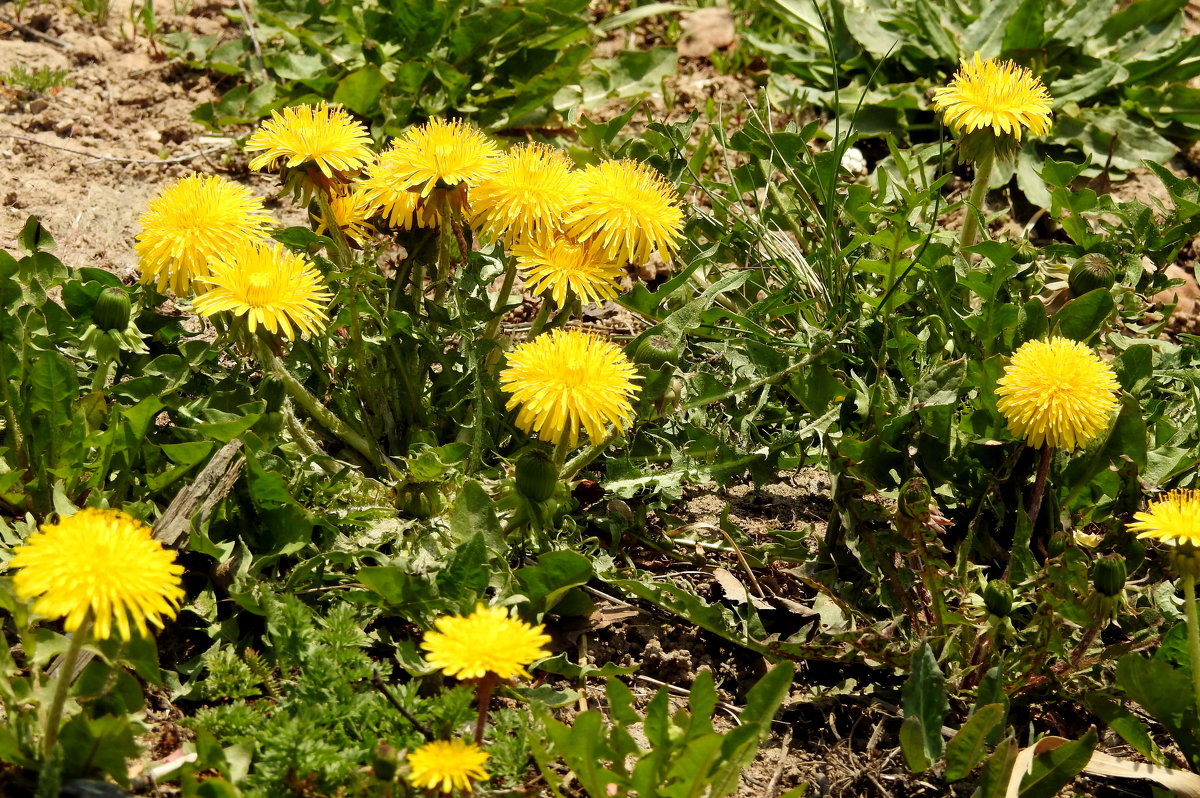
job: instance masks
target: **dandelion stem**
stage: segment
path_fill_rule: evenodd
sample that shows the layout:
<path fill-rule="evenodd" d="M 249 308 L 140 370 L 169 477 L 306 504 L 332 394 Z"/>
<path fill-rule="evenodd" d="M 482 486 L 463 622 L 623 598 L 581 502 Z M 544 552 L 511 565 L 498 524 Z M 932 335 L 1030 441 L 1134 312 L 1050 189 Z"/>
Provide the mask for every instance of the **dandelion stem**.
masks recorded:
<path fill-rule="evenodd" d="M 550 309 L 552 301 L 548 295 L 542 296 L 542 303 L 527 335 L 527 339 L 531 340 L 537 336 L 545 326 L 550 314 Z"/>
<path fill-rule="evenodd" d="M 1044 444 L 1041 451 L 1041 459 L 1031 494 L 1028 515 L 1031 528 L 1035 525 L 1042 505 L 1050 466 L 1053 458 L 1053 447 Z"/>
<path fill-rule="evenodd" d="M 980 156 L 976 162 L 974 182 L 965 214 L 960 240 L 960 250 L 974 245 L 978 228 L 977 220 L 979 215 L 984 213 L 984 205 L 994 162 L 994 153 L 989 146 Z"/>
<path fill-rule="evenodd" d="M 482 746 L 486 724 L 489 712 L 492 693 L 495 687 L 497 678 L 495 674 L 489 671 L 478 680 L 477 693 L 478 715 L 475 732 L 475 744 Z"/>
<path fill-rule="evenodd" d="M 1193 695 L 1196 709 L 1200 712 L 1200 622 L 1198 624 L 1195 584 L 1195 576 L 1187 572 L 1183 577 L 1183 582 L 1185 598 L 1185 608 L 1188 630 L 1189 655 L 1191 666 L 1193 689 Z"/>
<path fill-rule="evenodd" d="M 508 300 L 515 282 L 517 270 L 515 260 L 510 260 L 506 266 L 503 281 L 493 309 L 493 317 L 484 331 L 484 340 L 495 340 L 503 315 L 503 310 Z"/>
<path fill-rule="evenodd" d="M 572 294 L 554 317 L 549 323 L 545 324 L 544 329 L 548 330 L 565 326 L 571 317 L 579 313 L 581 306 L 581 300 Z"/>
<path fill-rule="evenodd" d="M 564 433 L 557 443 L 553 456 L 553 460 L 557 473 L 562 474 L 567 455 L 572 447 L 569 442 L 569 436 Z"/>
<path fill-rule="evenodd" d="M 376 449 L 367 439 L 357 433 L 318 400 L 291 374 L 280 360 L 255 337 L 254 346 L 261 363 L 282 382 L 288 395 L 315 420 L 381 470 L 393 470 Z"/>
<path fill-rule="evenodd" d="M 43 752 L 48 758 L 57 741 L 64 707 L 69 688 L 75 674 L 75 667 L 84 641 L 90 634 L 93 615 L 89 608 L 82 623 L 70 637 L 69 646 L 62 659 L 55 682 L 55 689 L 48 712 L 43 740 Z"/>

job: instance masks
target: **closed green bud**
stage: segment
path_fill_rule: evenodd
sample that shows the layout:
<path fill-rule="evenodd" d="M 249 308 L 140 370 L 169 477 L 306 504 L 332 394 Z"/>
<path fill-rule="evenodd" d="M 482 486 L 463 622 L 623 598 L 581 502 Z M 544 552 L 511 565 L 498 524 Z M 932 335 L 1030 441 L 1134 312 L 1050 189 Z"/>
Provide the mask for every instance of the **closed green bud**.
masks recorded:
<path fill-rule="evenodd" d="M 1097 289 L 1109 289 L 1116 283 L 1116 270 L 1111 260 L 1106 256 L 1100 253 L 1088 253 L 1077 259 L 1068 276 L 1068 286 L 1072 295 L 1077 297 Z"/>
<path fill-rule="evenodd" d="M 384 740 L 380 740 L 373 752 L 371 758 L 372 769 L 376 778 L 385 783 L 391 783 L 395 781 L 403 753 Z"/>
<path fill-rule="evenodd" d="M 1100 593 L 1109 597 L 1117 596 L 1123 591 L 1127 576 L 1126 564 L 1124 558 L 1117 554 L 1113 554 L 1098 559 L 1092 564 L 1091 576 L 1094 587 Z"/>
<path fill-rule="evenodd" d="M 92 315 L 93 322 L 98 329 L 105 331 L 124 331 L 128 326 L 131 316 L 131 301 L 127 292 L 123 289 L 111 286 L 102 290 L 95 302 Z"/>
<path fill-rule="evenodd" d="M 529 501 L 537 503 L 544 502 L 552 496 L 559 481 L 557 468 L 551 458 L 540 450 L 531 450 L 517 459 L 515 480 L 518 493 Z"/>
<path fill-rule="evenodd" d="M 1047 554 L 1050 558 L 1061 556 L 1066 550 L 1071 540 L 1071 536 L 1061 529 L 1053 531 L 1047 543 Z"/>
<path fill-rule="evenodd" d="M 286 394 L 286 390 L 283 381 L 271 375 L 267 375 L 264 379 L 261 389 L 262 391 L 262 397 L 266 403 L 266 412 L 277 412 L 281 410 Z"/>
<path fill-rule="evenodd" d="M 1016 247 L 1012 259 L 1014 263 L 1021 264 L 1027 264 L 1032 262 L 1036 257 L 1038 253 L 1038 248 L 1026 238 L 1022 238 L 1009 241 Z"/>
<path fill-rule="evenodd" d="M 636 349 L 633 360 L 638 363 L 657 369 L 669 363 L 675 363 L 681 355 L 680 349 L 664 336 L 660 335 L 652 335 L 643 340 Z"/>
<path fill-rule="evenodd" d="M 1008 617 L 1012 610 L 1013 602 L 1013 594 L 1012 589 L 1008 582 L 1003 580 L 992 580 L 986 586 L 983 593 L 985 606 L 992 615 L 1003 618 Z"/>
<path fill-rule="evenodd" d="M 898 511 L 905 516 L 920 521 L 927 520 L 931 514 L 930 509 L 932 494 L 926 481 L 918 476 L 908 480 L 903 487 L 898 497 Z"/>

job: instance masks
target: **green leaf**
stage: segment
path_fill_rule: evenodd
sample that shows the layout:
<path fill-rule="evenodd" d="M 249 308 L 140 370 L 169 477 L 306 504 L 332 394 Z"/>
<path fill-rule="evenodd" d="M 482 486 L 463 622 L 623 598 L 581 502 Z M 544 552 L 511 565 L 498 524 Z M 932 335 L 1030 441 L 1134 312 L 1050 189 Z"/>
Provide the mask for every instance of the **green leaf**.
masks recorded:
<path fill-rule="evenodd" d="M 477 532 L 455 548 L 452 556 L 446 567 L 437 573 L 436 580 L 440 593 L 450 599 L 456 601 L 461 611 L 469 611 L 481 597 L 488 584 L 491 570 L 488 566 L 489 557 L 483 533 Z"/>
<path fill-rule="evenodd" d="M 1019 751 L 1014 739 L 1010 737 L 1002 741 L 996 748 L 985 764 L 983 769 L 973 798 L 1005 798 L 1011 776 Z"/>
<path fill-rule="evenodd" d="M 741 717 L 743 722 L 757 722 L 766 723 L 772 720 L 779 707 L 789 693 L 795 669 L 790 661 L 781 661 L 771 668 L 747 693 L 745 706 Z"/>
<path fill-rule="evenodd" d="M 931 766 L 932 762 L 927 752 L 927 737 L 920 716 L 913 715 L 905 717 L 899 732 L 900 747 L 907 767 L 914 773 L 922 773 Z"/>
<path fill-rule="evenodd" d="M 585 584 L 593 578 L 595 574 L 590 559 L 572 551 L 555 551 L 539 555 L 537 565 L 523 567 L 514 574 L 521 587 L 521 591 L 529 600 L 539 619 L 556 604 L 563 595 L 573 588 Z"/>
<path fill-rule="evenodd" d="M 1071 782 L 1086 766 L 1098 742 L 1096 730 L 1090 729 L 1082 739 L 1065 744 L 1053 750 L 1039 754 L 1034 758 L 1031 771 L 1021 779 L 1019 798 L 1052 798 L 1061 789 Z"/>
<path fill-rule="evenodd" d="M 921 720 L 925 742 L 925 752 L 928 759 L 935 760 L 941 756 L 944 746 L 941 728 L 949 709 L 944 676 L 938 665 L 932 649 L 927 642 L 923 642 L 913 657 L 910 674 L 902 689 L 904 718 L 915 717 Z"/>
<path fill-rule="evenodd" d="M 1037 50 L 1043 46 L 1046 3 L 1042 0 L 1022 0 L 1016 11 L 1006 24 L 1002 48 L 1004 53 Z"/>
<path fill-rule="evenodd" d="M 493 501 L 478 481 L 470 480 L 464 483 L 457 496 L 449 520 L 449 530 L 452 538 L 459 544 L 473 538 L 477 533 L 482 535 L 489 551 L 494 554 L 506 553 L 507 549 L 495 511 Z"/>
<path fill-rule="evenodd" d="M 1115 310 L 1115 304 L 1108 289 L 1096 289 L 1072 300 L 1064 308 L 1054 315 L 1052 325 L 1060 336 L 1086 343 L 1096 335 Z"/>
<path fill-rule="evenodd" d="M 1170 766 L 1164 755 L 1152 738 L 1149 730 L 1139 717 L 1123 706 L 1096 693 L 1089 693 L 1084 696 L 1085 703 L 1105 724 L 1119 735 L 1140 754 L 1155 764 L 1163 766 Z"/>
<path fill-rule="evenodd" d="M 986 752 L 986 740 L 994 728 L 1001 723 L 1005 713 L 1005 707 L 999 703 L 992 703 L 979 708 L 947 744 L 945 753 L 946 761 L 945 777 L 947 782 L 955 782 L 968 776 L 983 759 Z"/>
<path fill-rule="evenodd" d="M 32 255 L 40 251 L 51 251 L 57 248 L 56 242 L 49 232 L 42 225 L 40 219 L 31 215 L 27 219 L 18 237 L 18 249 L 24 255 Z"/>
<path fill-rule="evenodd" d="M 1169 731 L 1175 742 L 1184 752 L 1195 767 L 1200 756 L 1200 738 L 1197 734 L 1197 713 L 1189 674 L 1173 667 L 1167 662 L 1154 659 L 1148 659 L 1136 654 L 1129 654 L 1118 660 L 1116 674 L 1118 686 Z"/>
<path fill-rule="evenodd" d="M 333 97 L 333 101 L 344 105 L 353 112 L 363 116 L 370 114 L 377 105 L 380 96 L 387 81 L 381 72 L 373 65 L 369 65 L 348 75 L 340 81 Z"/>
<path fill-rule="evenodd" d="M 45 413 L 51 429 L 60 430 L 66 425 L 71 403 L 78 399 L 79 389 L 78 382 L 73 364 L 63 355 L 55 351 L 41 353 L 34 363 L 30 373 L 30 380 L 32 388 L 30 396 L 30 409 L 36 413 Z"/>

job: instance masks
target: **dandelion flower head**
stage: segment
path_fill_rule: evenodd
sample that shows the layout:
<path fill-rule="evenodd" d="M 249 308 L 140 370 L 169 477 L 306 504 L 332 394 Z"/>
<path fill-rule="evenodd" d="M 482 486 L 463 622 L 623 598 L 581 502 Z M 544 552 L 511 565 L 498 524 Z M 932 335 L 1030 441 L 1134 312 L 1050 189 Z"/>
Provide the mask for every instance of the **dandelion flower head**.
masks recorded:
<path fill-rule="evenodd" d="M 1200 548 L 1200 490 L 1178 490 L 1173 491 L 1151 503 L 1145 512 L 1135 513 L 1135 522 L 1128 525 L 1128 530 L 1139 533 L 1137 537 L 1155 539 L 1169 545 L 1189 545 Z"/>
<path fill-rule="evenodd" d="M 497 174 L 502 168 L 502 156 L 496 145 L 478 129 L 460 120 L 447 121 L 435 118 L 423 125 L 411 128 L 393 142 L 390 148 L 381 154 L 372 176 L 387 183 L 392 190 L 415 190 L 424 198 L 438 185 L 451 186 L 462 184 L 471 187 Z"/>
<path fill-rule="evenodd" d="M 257 170 L 269 168 L 282 160 L 284 168 L 291 169 L 308 164 L 315 165 L 327 179 L 341 179 L 358 171 L 371 160 L 370 138 L 366 128 L 341 107 L 322 102 L 318 105 L 299 105 L 272 112 L 272 117 L 264 122 L 248 139 L 245 147 L 247 151 L 260 153 L 250 161 L 250 168 Z"/>
<path fill-rule="evenodd" d="M 183 568 L 177 564 L 174 552 L 166 549 L 153 537 L 149 527 L 121 511 L 88 508 L 43 527 L 15 549 L 7 567 L 19 571 L 12 577 L 16 594 L 24 600 L 34 599 L 33 612 L 47 618 L 63 618 L 66 632 L 76 632 L 91 614 L 94 639 L 109 639 L 115 627 L 122 640 L 131 638 L 131 625 L 143 636 L 148 635 L 147 623 L 162 628 L 162 617 L 174 618 L 184 592 L 179 584 Z"/>
<path fill-rule="evenodd" d="M 666 259 L 676 250 L 682 233 L 683 213 L 677 204 L 674 189 L 657 171 L 645 164 L 631 160 L 610 160 L 586 167 L 577 173 L 569 208 L 563 221 L 563 230 L 577 240 L 595 239 L 616 261 L 641 264 L 647 261 L 652 251 L 657 250 Z"/>
<path fill-rule="evenodd" d="M 963 62 L 948 86 L 934 90 L 934 108 L 943 114 L 944 123 L 957 132 L 966 133 L 988 128 L 997 136 L 1008 135 L 1020 141 L 1024 129 L 1035 135 L 1044 135 L 1049 132 L 1051 123 L 1050 96 L 1042 82 L 1027 69 L 1008 61 L 982 60 L 977 52 L 972 61 Z"/>
<path fill-rule="evenodd" d="M 485 607 L 481 604 L 468 616 L 444 616 L 434 621 L 435 630 L 425 634 L 420 647 L 426 651 L 428 664 L 443 671 L 446 675 L 462 679 L 477 679 L 491 672 L 503 680 L 520 676 L 529 677 L 526 666 L 550 654 L 544 647 L 550 640 L 542 625 L 531 625 L 513 617 L 503 607 Z"/>
<path fill-rule="evenodd" d="M 146 213 L 140 219 L 141 232 L 137 235 L 135 247 L 139 260 L 141 282 L 155 285 L 159 291 L 171 290 L 178 296 L 186 296 L 191 290 L 204 291 L 203 284 L 193 284 L 194 279 L 209 275 L 209 263 L 213 257 L 241 242 L 265 239 L 269 216 L 261 200 L 244 187 L 219 176 L 190 174 L 166 189 L 149 203 Z"/>
<path fill-rule="evenodd" d="M 369 165 L 359 185 L 362 201 L 385 220 L 392 228 L 410 230 L 417 228 L 435 229 L 440 225 L 441 214 L 434 205 L 424 202 L 417 193 L 408 189 L 406 184 L 391 167 L 391 162 L 386 151 L 375 164 Z"/>
<path fill-rule="evenodd" d="M 560 307 L 566 304 L 569 293 L 577 296 L 585 303 L 600 302 L 614 298 L 619 292 L 617 281 L 624 273 L 624 266 L 610 258 L 603 248 L 590 242 L 581 243 L 560 234 L 544 234 L 522 240 L 512 248 L 512 253 L 525 280 L 534 293 L 549 293 Z"/>
<path fill-rule="evenodd" d="M 573 178 L 571 161 L 562 151 L 542 144 L 517 146 L 504 155 L 500 171 L 479 183 L 471 192 L 472 223 L 484 234 L 494 240 L 502 240 L 510 246 L 523 239 L 554 230 L 562 219 Z"/>
<path fill-rule="evenodd" d="M 299 255 L 288 251 L 279 243 L 262 244 L 251 242 L 238 245 L 213 262 L 211 276 L 205 279 L 211 286 L 211 290 L 196 299 L 193 306 L 200 315 L 210 316 L 223 311 L 231 311 L 238 316 L 246 316 L 251 334 L 261 325 L 272 333 L 281 333 L 291 341 L 298 331 L 304 338 L 322 329 L 327 320 L 323 307 L 332 298 L 318 271 Z"/>
<path fill-rule="evenodd" d="M 407 758 L 409 769 L 408 782 L 417 789 L 449 793 L 456 789 L 466 792 L 472 788 L 472 782 L 488 779 L 488 775 L 483 767 L 490 755 L 473 743 L 458 739 L 448 741 L 436 740 L 425 744 L 410 753 Z"/>
<path fill-rule="evenodd" d="M 1013 356 L 996 389 L 998 409 L 1004 416 L 1011 431 L 1022 437 L 1033 447 L 1047 446 L 1069 450 L 1085 446 L 1108 427 L 1110 414 L 1117 404 L 1118 384 L 1112 369 L 1084 344 L 1060 336 L 1045 340 L 1033 340 L 1022 345 Z"/>
<path fill-rule="evenodd" d="M 611 424 L 619 430 L 629 427 L 633 419 L 632 399 L 637 393 L 635 367 L 617 346 L 592 334 L 579 331 L 556 329 L 522 344 L 509 353 L 507 367 L 500 374 L 501 388 L 510 394 L 507 409 L 520 408 L 516 420 L 517 427 L 548 441 L 576 446 L 581 425 L 594 444 L 605 439 L 607 425 Z"/>
<path fill-rule="evenodd" d="M 369 221 L 375 214 L 375 207 L 362 191 L 349 190 L 335 192 L 330 198 L 329 205 L 336 223 L 346 237 L 361 246 L 369 240 L 374 230 Z M 317 234 L 324 234 L 331 229 L 328 222 L 323 215 L 318 214 L 313 217 L 317 225 Z"/>

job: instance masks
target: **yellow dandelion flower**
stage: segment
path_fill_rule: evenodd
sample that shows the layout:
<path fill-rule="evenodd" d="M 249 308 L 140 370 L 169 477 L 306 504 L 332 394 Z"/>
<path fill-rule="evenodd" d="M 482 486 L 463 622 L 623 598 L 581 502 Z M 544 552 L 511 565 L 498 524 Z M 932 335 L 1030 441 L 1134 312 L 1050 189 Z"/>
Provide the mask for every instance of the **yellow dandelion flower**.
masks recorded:
<path fill-rule="evenodd" d="M 1175 490 L 1151 503 L 1145 512 L 1135 513 L 1134 522 L 1128 525 L 1128 530 L 1139 533 L 1137 537 L 1154 539 L 1171 547 L 1169 559 L 1173 569 L 1182 576 L 1195 580 L 1200 574 L 1200 490 Z"/>
<path fill-rule="evenodd" d="M 1128 525 L 1128 530 L 1139 533 L 1137 537 L 1155 539 L 1169 545 L 1185 545 L 1200 546 L 1200 490 L 1175 490 L 1149 504 L 1146 512 L 1141 512 L 1134 515 L 1135 522 Z"/>
<path fill-rule="evenodd" d="M 166 189 L 150 202 L 139 223 L 143 230 L 136 236 L 135 249 L 139 258 L 141 282 L 155 285 L 159 291 L 171 290 L 178 296 L 185 296 L 193 289 L 202 291 L 202 285 L 193 285 L 194 279 L 209 275 L 209 262 L 213 257 L 240 242 L 265 239 L 269 216 L 261 200 L 244 187 L 218 176 L 190 174 Z"/>
<path fill-rule="evenodd" d="M 245 147 L 247 151 L 260 153 L 251 160 L 250 169 L 266 170 L 282 160 L 284 168 L 291 169 L 309 164 L 317 167 L 326 178 L 339 180 L 358 171 L 372 159 L 369 134 L 364 125 L 351 117 L 343 108 L 322 102 L 317 106 L 299 105 L 272 112 L 272 117 L 264 122 L 248 139 Z"/>
<path fill-rule="evenodd" d="M 211 277 L 204 278 L 213 288 L 195 300 L 193 306 L 197 313 L 208 317 L 222 311 L 230 311 L 239 316 L 246 316 L 251 334 L 261 325 L 272 333 L 280 332 L 291 341 L 297 331 L 304 337 L 321 330 L 327 320 L 323 306 L 332 296 L 323 284 L 321 275 L 303 257 L 287 250 L 279 243 L 251 243 L 238 245 L 212 263 Z"/>
<path fill-rule="evenodd" d="M 607 425 L 612 424 L 619 430 L 631 426 L 633 418 L 632 399 L 637 393 L 635 368 L 618 347 L 589 333 L 556 329 L 524 343 L 508 354 L 508 367 L 500 373 L 501 387 L 511 395 L 506 408 L 520 407 L 516 421 L 518 427 L 542 439 L 557 443 L 564 440 L 572 447 L 577 444 L 581 425 L 593 442 L 604 440 Z"/>
<path fill-rule="evenodd" d="M 522 239 L 549 232 L 557 228 L 566 209 L 566 201 L 573 180 L 572 163 L 562 151 L 540 144 L 515 147 L 504 156 L 501 170 L 493 176 L 483 180 L 472 189 L 470 199 L 472 222 L 488 238 L 504 241 L 509 247 Z"/>
<path fill-rule="evenodd" d="M 942 113 L 944 124 L 962 134 L 989 127 L 996 136 L 1009 135 L 1019 141 L 1025 128 L 1035 135 L 1044 135 L 1049 132 L 1051 122 L 1050 95 L 1040 80 L 1027 69 L 1008 61 L 982 60 L 977 52 L 971 62 L 963 62 L 948 86 L 934 90 L 934 109 Z"/>
<path fill-rule="evenodd" d="M 524 240 L 512 248 L 512 253 L 524 278 L 534 293 L 548 292 L 559 306 L 565 305 L 569 292 L 588 303 L 599 302 L 614 298 L 619 292 L 618 279 L 624 272 L 624 266 L 612 260 L 602 248 L 590 243 L 580 243 L 563 235 L 544 235 Z"/>
<path fill-rule="evenodd" d="M 651 251 L 658 250 L 665 259 L 675 252 L 682 232 L 683 215 L 672 187 L 659 173 L 645 164 L 631 160 L 618 160 L 589 166 L 577 173 L 569 210 L 563 220 L 563 230 L 577 240 L 595 239 L 614 260 L 639 264 L 648 260 Z"/>
<path fill-rule="evenodd" d="M 1047 340 L 1028 341 L 1017 350 L 999 382 L 996 392 L 999 397 L 997 407 L 1007 420 L 1009 429 L 1035 447 L 1047 446 L 1069 450 L 1085 446 L 1108 427 L 1110 414 L 1117 404 L 1118 383 L 1110 366 L 1083 344 L 1066 338 L 1054 337 Z"/>
<path fill-rule="evenodd" d="M 483 767 L 490 755 L 473 743 L 458 739 L 446 741 L 432 741 L 411 752 L 407 758 L 409 769 L 408 781 L 414 788 L 432 791 L 439 790 L 447 794 L 456 789 L 466 792 L 471 790 L 473 781 L 486 780 L 489 776 Z"/>
<path fill-rule="evenodd" d="M 364 178 L 359 182 L 359 190 L 365 203 L 386 220 L 391 227 L 408 230 L 423 228 L 434 229 L 440 225 L 441 215 L 437 208 L 423 201 L 417 193 L 409 190 L 402 171 L 395 168 L 395 160 L 388 151 L 380 155 L 377 162 L 367 167 Z"/>
<path fill-rule="evenodd" d="M 444 616 L 434 621 L 435 631 L 426 633 L 421 645 L 429 665 L 459 679 L 476 679 L 491 673 L 504 680 L 529 675 L 525 666 L 550 655 L 544 647 L 550 640 L 542 625 L 531 625 L 513 617 L 502 607 L 485 607 L 480 603 L 470 616 Z"/>
<path fill-rule="evenodd" d="M 66 632 L 76 632 L 91 613 L 94 639 L 109 639 L 114 627 L 124 641 L 131 638 L 131 623 L 143 637 L 148 634 L 147 622 L 162 629 L 162 617 L 174 618 L 184 592 L 180 585 L 183 568 L 176 563 L 175 553 L 162 547 L 146 525 L 120 511 L 86 508 L 51 525 L 44 525 L 17 548 L 7 567 L 19 570 L 13 577 L 14 590 L 21 599 L 34 599 L 33 612 L 47 618 L 63 618 Z"/>
<path fill-rule="evenodd" d="M 502 157 L 496 145 L 478 129 L 460 120 L 431 119 L 428 123 L 410 129 L 393 141 L 391 147 L 381 154 L 375 175 L 387 174 L 392 188 L 398 190 L 412 189 L 425 198 L 437 185 L 452 186 L 464 184 L 470 187 L 498 173 L 501 169 Z"/>
<path fill-rule="evenodd" d="M 349 240 L 361 245 L 367 242 L 375 231 L 369 221 L 375 214 L 376 208 L 361 191 L 340 191 L 333 194 L 330 199 L 330 209 L 338 226 Z M 313 219 L 317 224 L 317 234 L 323 234 L 331 228 L 328 222 L 321 214 L 313 214 Z"/>

